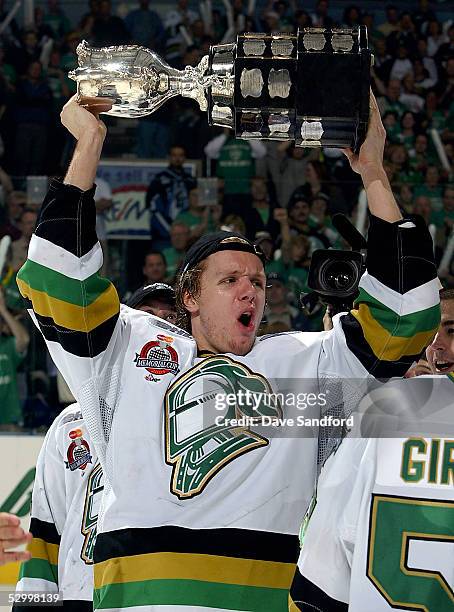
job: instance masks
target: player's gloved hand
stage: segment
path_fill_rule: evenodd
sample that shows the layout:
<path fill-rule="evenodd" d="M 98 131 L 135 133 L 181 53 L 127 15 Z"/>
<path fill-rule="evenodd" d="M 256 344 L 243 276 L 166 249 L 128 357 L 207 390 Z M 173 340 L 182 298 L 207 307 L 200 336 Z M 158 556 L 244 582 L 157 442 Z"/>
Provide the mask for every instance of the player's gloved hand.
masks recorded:
<path fill-rule="evenodd" d="M 2 512 L 0 515 L 0 566 L 10 562 L 23 561 L 28 561 L 31 557 L 30 552 L 26 551 L 21 552 L 8 550 L 23 544 L 28 544 L 32 538 L 32 534 L 23 530 L 20 526 L 20 522 L 19 518 L 11 514 Z"/>

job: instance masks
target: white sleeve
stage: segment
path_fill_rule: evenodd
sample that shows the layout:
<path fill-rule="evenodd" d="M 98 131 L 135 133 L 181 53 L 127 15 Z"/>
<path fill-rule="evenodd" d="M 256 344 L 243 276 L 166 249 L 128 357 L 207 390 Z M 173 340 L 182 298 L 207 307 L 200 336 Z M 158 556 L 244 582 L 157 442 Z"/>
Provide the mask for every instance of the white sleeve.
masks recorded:
<path fill-rule="evenodd" d="M 33 538 L 27 549 L 32 553 L 32 558 L 21 565 L 19 580 L 16 587 L 16 591 L 41 591 L 55 593 L 59 592 L 58 566 L 59 548 L 61 535 L 66 519 L 65 463 L 59 454 L 56 437 L 58 426 L 61 420 L 61 414 L 52 425 L 47 434 L 37 460 L 36 473 L 32 495 L 31 518 L 30 528 Z"/>
<path fill-rule="evenodd" d="M 334 600 L 347 603 L 349 599 L 349 593 L 352 561 L 356 538 L 356 534 L 362 499 L 365 495 L 369 495 L 373 484 L 373 462 L 367 458 L 368 446 L 376 442 L 372 440 L 347 438 L 342 444 L 338 452 L 329 459 L 321 474 L 317 489 L 317 502 L 303 537 L 302 548 L 298 562 L 298 572 Z"/>
<path fill-rule="evenodd" d="M 206 155 L 212 159 L 218 159 L 221 150 L 227 138 L 227 134 L 221 134 L 208 142 L 204 149 Z"/>
<path fill-rule="evenodd" d="M 259 140 L 251 139 L 249 141 L 251 148 L 252 157 L 255 159 L 262 159 L 266 156 L 267 152 L 267 149 L 263 142 Z"/>

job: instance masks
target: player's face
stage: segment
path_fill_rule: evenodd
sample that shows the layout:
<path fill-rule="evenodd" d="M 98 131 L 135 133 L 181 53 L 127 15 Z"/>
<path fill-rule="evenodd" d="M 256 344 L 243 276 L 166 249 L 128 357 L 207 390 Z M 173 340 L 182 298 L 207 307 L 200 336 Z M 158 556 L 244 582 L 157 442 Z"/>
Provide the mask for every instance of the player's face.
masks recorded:
<path fill-rule="evenodd" d="M 262 262 L 255 254 L 237 251 L 222 251 L 209 256 L 206 261 L 206 265 L 201 277 L 201 290 L 198 299 L 188 295 L 185 299 L 185 304 L 191 315 L 192 333 L 200 350 L 207 350 L 217 353 L 231 353 L 239 355 L 246 355 L 252 348 L 263 313 L 265 301 L 265 289 L 266 279 Z"/>
<path fill-rule="evenodd" d="M 444 374 L 454 370 L 454 299 L 441 300 L 441 324 L 433 342 L 427 349 L 426 354 L 431 369 L 434 374 Z"/>
<path fill-rule="evenodd" d="M 169 304 L 164 301 L 157 299 L 148 300 L 136 308 L 139 310 L 150 313 L 167 321 L 174 324 L 176 321 L 176 311 L 175 307 Z"/>

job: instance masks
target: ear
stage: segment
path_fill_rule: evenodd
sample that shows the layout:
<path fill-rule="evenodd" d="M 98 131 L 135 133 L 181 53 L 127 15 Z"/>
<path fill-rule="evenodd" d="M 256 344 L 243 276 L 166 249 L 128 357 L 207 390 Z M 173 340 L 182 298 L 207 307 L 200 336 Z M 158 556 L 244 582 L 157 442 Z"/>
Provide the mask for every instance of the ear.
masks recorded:
<path fill-rule="evenodd" d="M 197 313 L 199 309 L 199 305 L 197 299 L 192 296 L 194 295 L 190 294 L 187 290 L 184 292 L 183 299 L 183 303 L 185 308 L 188 312 L 192 314 L 196 314 Z"/>

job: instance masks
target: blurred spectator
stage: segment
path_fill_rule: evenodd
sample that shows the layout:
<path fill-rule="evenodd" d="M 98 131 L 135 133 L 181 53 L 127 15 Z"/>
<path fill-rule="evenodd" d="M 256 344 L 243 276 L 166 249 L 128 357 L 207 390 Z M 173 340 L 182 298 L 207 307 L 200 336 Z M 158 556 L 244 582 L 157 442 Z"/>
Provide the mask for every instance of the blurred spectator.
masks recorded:
<path fill-rule="evenodd" d="M 378 30 L 387 38 L 392 32 L 399 31 L 400 26 L 399 21 L 399 15 L 397 7 L 394 5 L 386 5 L 386 21 L 378 26 Z"/>
<path fill-rule="evenodd" d="M 53 33 L 53 37 L 58 41 L 62 40 L 71 28 L 69 19 L 59 5 L 59 0 L 47 0 L 47 10 L 44 15 L 44 23 L 50 27 Z"/>
<path fill-rule="evenodd" d="M 11 191 L 6 198 L 6 210 L 7 214 L 0 229 L 0 238 L 7 234 L 14 240 L 20 239 L 21 233 L 18 225 L 23 209 L 27 203 L 27 197 L 25 193 L 20 191 Z"/>
<path fill-rule="evenodd" d="M 324 27 L 329 28 L 335 25 L 334 19 L 328 15 L 329 9 L 329 4 L 328 0 L 317 0 L 316 7 L 314 12 L 311 16 L 312 25 L 315 27 Z"/>
<path fill-rule="evenodd" d="M 349 28 L 352 27 L 356 27 L 360 25 L 361 19 L 361 11 L 358 5 L 348 5 L 344 10 L 342 19 L 343 25 Z"/>
<path fill-rule="evenodd" d="M 411 149 L 414 145 L 416 136 L 415 133 L 416 123 L 416 119 L 415 114 L 410 111 L 403 112 L 400 122 L 399 142 L 405 145 L 406 149 Z"/>
<path fill-rule="evenodd" d="M 438 79 L 438 70 L 435 62 L 433 58 L 429 57 L 427 50 L 427 40 L 422 37 L 418 39 L 417 46 L 417 57 L 422 60 L 424 67 L 428 72 L 430 81 L 433 81 L 435 85 Z"/>
<path fill-rule="evenodd" d="M 409 152 L 409 164 L 412 169 L 424 176 L 428 164 L 432 164 L 436 161 L 428 147 L 428 136 L 424 133 L 420 133 L 415 138 L 414 147 Z"/>
<path fill-rule="evenodd" d="M 2 43 L 13 46 L 19 44 L 20 34 L 19 27 L 15 18 L 13 18 L 8 25 L 4 30 L 1 35 L 1 39 Z M 4 0 L 0 0 L 0 23 L 4 23 L 6 18 L 11 10 L 11 7 L 5 8 L 5 4 Z"/>
<path fill-rule="evenodd" d="M 228 214 L 223 220 L 222 224 L 220 229 L 226 231 L 235 232 L 239 233 L 246 237 L 246 227 L 244 222 L 242 218 L 238 215 L 232 214 Z"/>
<path fill-rule="evenodd" d="M 449 237 L 450 237 L 454 223 L 454 185 L 448 185 L 443 188 L 442 203 L 442 209 L 438 211 L 434 210 L 431 214 L 430 219 L 430 223 L 434 223 L 437 228 L 437 245 L 444 248 Z"/>
<path fill-rule="evenodd" d="M 330 183 L 326 164 L 324 164 L 317 160 L 307 162 L 304 173 L 305 183 L 297 188 L 291 197 L 293 199 L 301 197 L 309 201 L 322 194 L 330 200 L 332 213 L 346 211 L 346 204 L 342 193 L 338 187 Z"/>
<path fill-rule="evenodd" d="M 402 81 L 402 92 L 398 100 L 408 109 L 414 113 L 420 113 L 424 106 L 424 98 L 417 93 L 415 89 L 414 77 L 413 72 L 408 72 L 404 77 Z"/>
<path fill-rule="evenodd" d="M 233 132 L 226 128 L 223 133 L 210 141 L 205 148 L 205 152 L 209 158 L 218 160 L 217 165 L 217 176 L 224 179 L 224 190 L 226 201 L 228 196 L 236 195 L 245 195 L 250 193 L 250 181 L 252 176 L 256 176 L 255 159 L 263 159 L 266 155 L 266 147 L 260 140 L 252 140 L 248 141 L 235 138 Z"/>
<path fill-rule="evenodd" d="M 21 43 L 19 47 L 11 48 L 8 52 L 6 57 L 7 61 L 12 64 L 17 74 L 20 76 L 24 75 L 27 71 L 31 63 L 40 60 L 41 49 L 39 47 L 37 34 L 35 30 L 31 29 L 26 29 L 21 36 Z"/>
<path fill-rule="evenodd" d="M 130 42 L 130 37 L 124 22 L 121 18 L 111 14 L 111 4 L 110 0 L 99 0 L 99 11 L 93 22 L 93 26 L 91 32 L 93 45 L 98 47 L 127 44 Z"/>
<path fill-rule="evenodd" d="M 100 271 L 101 275 L 108 276 L 109 256 L 107 237 L 106 219 L 105 212 L 111 208 L 113 204 L 112 193 L 110 186 L 107 181 L 98 176 L 95 179 L 96 188 L 94 197 L 96 209 L 96 230 L 97 236 L 102 248 L 103 256 L 103 265 Z"/>
<path fill-rule="evenodd" d="M 447 61 L 454 56 L 454 22 L 448 29 L 447 34 L 448 40 L 439 46 L 438 50 L 435 55 L 435 60 L 440 66 L 445 66 Z"/>
<path fill-rule="evenodd" d="M 427 52 L 430 57 L 434 57 L 437 53 L 440 47 L 445 43 L 449 42 L 448 38 L 443 32 L 441 24 L 437 20 L 433 19 L 428 23 L 427 32 Z"/>
<path fill-rule="evenodd" d="M 178 217 L 172 224 L 170 232 L 171 246 L 164 249 L 163 252 L 166 262 L 167 275 L 166 278 L 167 282 L 172 285 L 174 282 L 177 271 L 191 242 L 190 229 L 184 222 L 178 221 Z"/>
<path fill-rule="evenodd" d="M 149 251 L 145 256 L 142 270 L 144 278 L 144 284 L 149 284 L 159 282 L 165 282 L 167 275 L 167 264 L 163 253 L 159 251 Z"/>
<path fill-rule="evenodd" d="M 28 65 L 27 74 L 17 82 L 17 101 L 14 109 L 16 125 L 16 136 L 14 150 L 14 173 L 24 176 L 31 175 L 41 175 L 45 174 L 48 131 L 52 116 L 51 110 L 52 92 L 46 80 L 42 74 L 42 67 L 40 61 L 33 61 Z"/>
<path fill-rule="evenodd" d="M 311 245 L 311 252 L 316 249 L 321 248 L 329 248 L 330 245 L 328 240 L 317 232 L 310 224 L 309 221 L 311 206 L 309 202 L 301 197 L 297 195 L 291 199 L 288 208 L 288 222 L 291 234 L 294 235 L 302 234 L 309 238 Z"/>
<path fill-rule="evenodd" d="M 165 36 L 166 40 L 165 57 L 168 62 L 172 65 L 177 65 L 181 63 L 181 59 L 183 55 L 185 47 L 190 45 L 188 31 L 192 23 L 200 16 L 188 7 L 188 0 L 178 0 L 176 8 L 167 12 L 164 18 Z"/>
<path fill-rule="evenodd" d="M 0 293 L 0 430 L 14 430 L 22 421 L 22 412 L 18 394 L 17 377 L 17 369 L 24 357 L 29 343 L 29 336 L 26 330 L 19 321 L 15 319 L 6 307 L 3 290 L 1 288 Z"/>
<path fill-rule="evenodd" d="M 208 206 L 200 200 L 198 187 L 194 187 L 189 192 L 189 210 L 179 213 L 175 220 L 187 226 L 190 231 L 190 241 L 193 242 L 205 233 L 215 231 L 219 228 L 219 224 L 222 213 L 222 208 L 219 204 Z"/>
<path fill-rule="evenodd" d="M 417 214 L 422 216 L 427 226 L 430 222 L 432 213 L 432 209 L 430 200 L 427 196 L 421 195 L 415 198 L 413 210 L 414 214 Z"/>
<path fill-rule="evenodd" d="M 419 94 L 424 95 L 425 91 L 435 86 L 436 83 L 436 79 L 431 78 L 429 73 L 424 64 L 422 59 L 416 58 L 413 62 L 413 70 L 415 87 L 415 91 Z"/>
<path fill-rule="evenodd" d="M 148 188 L 146 198 L 146 205 L 151 208 L 151 235 L 154 248 L 159 249 L 164 248 L 170 245 L 170 225 L 176 218 L 178 214 L 188 209 L 189 203 L 189 191 L 196 187 L 196 179 L 183 169 L 186 158 L 184 148 L 175 145 L 170 149 L 169 164 L 167 169 L 155 175 Z"/>
<path fill-rule="evenodd" d="M 441 108 L 452 112 L 454 99 L 454 57 L 452 57 L 447 60 L 445 69 L 442 72 L 437 87 L 437 91 L 439 94 L 439 103 Z"/>
<path fill-rule="evenodd" d="M 431 9 L 429 5 L 429 0 L 418 0 L 418 9 L 413 12 L 413 20 L 415 24 L 416 28 L 419 33 L 425 33 L 427 29 L 427 25 L 429 21 L 436 19 L 435 14 Z"/>
<path fill-rule="evenodd" d="M 440 211 L 442 207 L 442 194 L 443 190 L 440 184 L 440 175 L 437 166 L 429 165 L 426 170 L 424 177 L 424 181 L 422 184 L 415 187 L 415 196 L 423 195 L 429 198 L 431 205 L 432 211 Z"/>
<path fill-rule="evenodd" d="M 403 47 L 408 51 L 408 55 L 412 57 L 415 56 L 417 44 L 416 29 L 411 14 L 408 12 L 404 12 L 400 14 L 399 25 L 399 30 L 393 31 L 387 38 L 387 44 L 388 50 L 392 55 L 396 55 L 396 49 L 398 58 L 402 57 L 400 49 Z"/>
<path fill-rule="evenodd" d="M 0 44 L 0 71 L 4 79 L 6 84 L 9 91 L 14 91 L 17 78 L 16 71 L 12 64 L 5 61 L 6 56 L 4 46 Z"/>
<path fill-rule="evenodd" d="M 282 258 L 285 265 L 285 274 L 287 279 L 291 300 L 294 305 L 299 306 L 298 302 L 301 292 L 305 293 L 309 292 L 309 288 L 307 282 L 310 264 L 310 253 L 311 247 L 309 239 L 305 236 L 301 235 L 292 236 L 287 246 L 283 244 L 282 253 Z"/>
<path fill-rule="evenodd" d="M 391 68 L 393 64 L 393 59 L 387 50 L 385 37 L 382 36 L 376 39 L 374 46 L 374 65 L 371 69 L 371 73 L 374 78 L 377 78 L 384 83 L 388 83 Z"/>
<path fill-rule="evenodd" d="M 27 258 L 28 249 L 31 238 L 36 225 L 37 217 L 37 213 L 33 210 L 28 208 L 24 208 L 21 213 L 18 224 L 21 235 L 19 239 L 14 241 L 11 245 L 12 257 L 11 262 L 14 272 L 17 272 L 25 262 Z"/>
<path fill-rule="evenodd" d="M 424 115 L 425 113 L 425 128 L 428 130 L 435 129 L 442 133 L 446 125 L 446 118 L 444 112 L 439 107 L 437 93 L 433 90 L 426 93 Z"/>
<path fill-rule="evenodd" d="M 400 81 L 409 73 L 412 72 L 413 68 L 412 63 L 408 57 L 408 50 L 406 46 L 400 45 L 397 50 L 397 57 L 392 63 L 390 74 L 390 79 L 396 79 Z"/>
<path fill-rule="evenodd" d="M 395 79 L 391 79 L 388 84 L 385 95 L 379 97 L 377 101 L 381 115 L 384 115 L 386 112 L 391 111 L 396 112 L 399 118 L 403 114 L 405 107 L 400 100 L 401 90 L 401 84 L 399 80 Z"/>
<path fill-rule="evenodd" d="M 264 316 L 268 325 L 278 323 L 282 323 L 291 329 L 301 331 L 305 329 L 306 317 L 295 307 L 289 304 L 287 297 L 287 289 L 284 278 L 275 272 L 267 275 L 267 290 L 266 292 L 267 304 L 265 308 Z"/>
<path fill-rule="evenodd" d="M 6 205 L 6 200 L 9 195 L 13 190 L 13 185 L 12 181 L 10 177 L 1 166 L 0 169 L 0 206 L 5 207 Z"/>
<path fill-rule="evenodd" d="M 125 24 L 130 34 L 132 43 L 141 45 L 157 52 L 162 53 L 164 47 L 165 35 L 163 24 L 159 14 L 149 8 L 150 0 L 139 0 L 139 8 L 129 12 L 125 19 Z"/>
<path fill-rule="evenodd" d="M 271 175 L 276 191 L 276 195 L 277 201 L 280 207 L 286 207 L 289 201 L 290 197 L 297 187 L 301 185 L 301 179 L 304 173 L 307 162 L 318 158 L 318 153 L 316 149 L 297 147 L 292 141 L 287 140 L 282 142 L 277 142 L 271 141 L 266 143 L 267 153 L 266 159 L 267 169 Z"/>
<path fill-rule="evenodd" d="M 399 192 L 396 194 L 398 203 L 400 207 L 404 212 L 406 214 L 413 214 L 413 190 L 411 185 L 404 183 L 399 186 Z"/>

